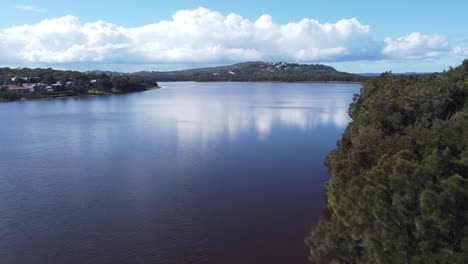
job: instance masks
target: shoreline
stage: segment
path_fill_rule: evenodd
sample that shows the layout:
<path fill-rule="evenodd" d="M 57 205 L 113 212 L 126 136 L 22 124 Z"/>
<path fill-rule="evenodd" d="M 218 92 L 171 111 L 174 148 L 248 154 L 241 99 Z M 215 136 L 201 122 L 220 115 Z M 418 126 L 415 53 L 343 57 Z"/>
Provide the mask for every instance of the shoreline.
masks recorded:
<path fill-rule="evenodd" d="M 1 100 L 0 98 L 0 103 L 21 102 L 29 101 L 44 100 L 64 99 L 67 98 L 82 98 L 100 96 L 107 96 L 118 95 L 131 94 L 129 93 L 89 93 L 91 94 L 74 95 L 66 96 L 61 95 L 57 96 L 49 96 L 34 98 L 21 98 L 17 100 Z M 159 87 L 153 87 L 137 92 L 143 92 L 153 90 L 161 89 L 163 87 L 157 86 Z M 130 93 L 134 93 L 136 92 L 132 92 Z"/>
<path fill-rule="evenodd" d="M 170 82 L 174 83 L 181 82 L 187 82 L 208 83 L 220 83 L 224 82 L 241 83 L 291 83 L 333 83 L 354 84 L 362 84 L 366 82 L 344 81 L 158 81 L 158 83 L 166 83 Z"/>

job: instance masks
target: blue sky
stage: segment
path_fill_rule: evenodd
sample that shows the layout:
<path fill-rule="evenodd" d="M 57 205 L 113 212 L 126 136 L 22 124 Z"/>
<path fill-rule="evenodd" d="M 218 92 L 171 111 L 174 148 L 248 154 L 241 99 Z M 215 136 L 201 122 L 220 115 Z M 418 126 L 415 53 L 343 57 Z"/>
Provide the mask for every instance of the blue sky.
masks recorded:
<path fill-rule="evenodd" d="M 278 60 L 307 63 L 325 63 L 345 71 L 355 72 L 404 71 L 440 71 L 450 66 L 455 66 L 468 56 L 468 31 L 466 27 L 466 13 L 468 1 L 407 1 L 395 0 L 387 2 L 357 0 L 353 1 L 318 1 L 310 0 L 266 1 L 217 1 L 211 0 L 135 1 L 61 1 L 57 0 L 37 1 L 17 1 L 3 0 L 2 5 L 2 18 L 0 22 L 0 49 L 0 65 L 13 66 L 50 66 L 58 68 L 89 69 L 114 69 L 128 71 L 147 69 L 152 70 L 165 70 L 234 63 L 246 60 Z M 236 19 L 227 17 L 232 13 L 237 15 Z M 20 27 L 28 23 L 28 28 Z M 181 23 L 188 26 L 180 28 Z M 237 34 L 240 30 L 246 34 Z M 167 21 L 169 25 L 160 22 Z"/>

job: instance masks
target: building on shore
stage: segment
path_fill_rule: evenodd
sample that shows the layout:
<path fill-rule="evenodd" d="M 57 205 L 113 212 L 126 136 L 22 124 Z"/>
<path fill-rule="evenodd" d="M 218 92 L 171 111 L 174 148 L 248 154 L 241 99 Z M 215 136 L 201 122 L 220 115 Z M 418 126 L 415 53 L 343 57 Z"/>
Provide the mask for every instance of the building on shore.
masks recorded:
<path fill-rule="evenodd" d="M 46 90 L 46 87 L 47 85 L 43 83 L 37 83 L 32 86 L 34 90 L 34 92 L 42 92 Z"/>
<path fill-rule="evenodd" d="M 41 82 L 41 78 L 39 77 L 18 77 L 14 76 L 16 77 L 11 78 L 11 81 L 15 83 L 34 83 Z"/>
<path fill-rule="evenodd" d="M 34 92 L 34 88 L 31 86 L 21 86 L 11 85 L 13 86 L 8 86 L 8 91 L 16 93 L 19 93 L 24 94 Z"/>

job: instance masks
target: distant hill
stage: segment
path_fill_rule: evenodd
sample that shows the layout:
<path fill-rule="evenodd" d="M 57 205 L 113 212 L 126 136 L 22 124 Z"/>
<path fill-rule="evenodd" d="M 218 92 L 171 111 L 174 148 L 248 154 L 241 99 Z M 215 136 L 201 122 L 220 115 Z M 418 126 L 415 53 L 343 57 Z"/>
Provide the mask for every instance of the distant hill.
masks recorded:
<path fill-rule="evenodd" d="M 347 73 L 338 71 L 332 67 L 320 64 L 300 64 L 280 62 L 271 63 L 263 62 L 246 62 L 226 66 L 202 68 L 176 71 L 161 72 L 157 71 L 145 71 L 133 73 L 131 75 L 153 79 L 157 81 L 279 81 L 283 82 L 316 81 L 332 81 L 355 82 L 361 82 L 370 78 L 365 76 Z"/>
<path fill-rule="evenodd" d="M 415 75 L 423 75 L 432 74 L 429 72 L 406 72 L 394 73 L 393 71 L 392 75 L 397 76 Z M 358 73 L 358 75 L 366 76 L 371 77 L 376 77 L 381 75 L 383 73 Z"/>

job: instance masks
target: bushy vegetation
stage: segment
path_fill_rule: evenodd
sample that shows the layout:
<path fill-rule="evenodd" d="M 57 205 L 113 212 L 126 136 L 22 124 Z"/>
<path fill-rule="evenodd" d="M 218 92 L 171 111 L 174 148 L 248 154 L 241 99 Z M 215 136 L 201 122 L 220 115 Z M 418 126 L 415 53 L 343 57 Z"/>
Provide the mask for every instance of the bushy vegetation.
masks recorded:
<path fill-rule="evenodd" d="M 117 76 L 112 78 L 111 82 L 112 86 L 112 89 L 120 91 L 125 93 L 144 90 L 149 86 L 151 86 L 151 82 L 148 83 L 143 80 L 144 79 L 126 76 Z"/>
<path fill-rule="evenodd" d="M 310 260 L 314 263 L 468 263 L 468 59 L 462 65 L 445 73 L 419 76 L 393 76 L 387 73 L 367 82 L 363 87 L 360 95 L 355 97 L 349 109 L 349 114 L 353 118 L 335 149 L 325 161 L 332 179 L 326 184 L 327 207 L 322 221 L 315 227 L 306 241 L 310 249 Z"/>

